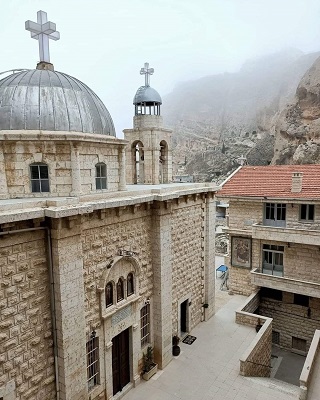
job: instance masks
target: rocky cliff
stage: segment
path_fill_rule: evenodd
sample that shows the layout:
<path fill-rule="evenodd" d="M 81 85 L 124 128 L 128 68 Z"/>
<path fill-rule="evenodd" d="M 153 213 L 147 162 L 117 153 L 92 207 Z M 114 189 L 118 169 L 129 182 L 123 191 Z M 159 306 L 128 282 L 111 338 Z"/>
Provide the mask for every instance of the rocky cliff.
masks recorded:
<path fill-rule="evenodd" d="M 294 102 L 286 107 L 281 113 L 275 127 L 275 151 L 272 163 L 279 164 L 301 164 L 320 163 L 320 58 L 318 58 L 304 76 L 298 86 Z"/>
<path fill-rule="evenodd" d="M 163 113 L 166 123 L 174 129 L 174 169 L 195 175 L 196 180 L 219 180 L 224 177 L 238 165 L 237 159 L 242 155 L 246 156 L 251 165 L 262 165 L 270 163 L 273 158 L 273 153 L 275 126 L 281 109 L 294 99 L 296 89 L 303 75 L 313 63 L 320 54 L 310 54 L 306 55 L 299 51 L 293 49 L 245 63 L 239 72 L 209 76 L 195 81 L 182 83 L 170 94 L 164 98 Z M 285 149 L 285 143 L 280 143 L 278 153 Z"/>

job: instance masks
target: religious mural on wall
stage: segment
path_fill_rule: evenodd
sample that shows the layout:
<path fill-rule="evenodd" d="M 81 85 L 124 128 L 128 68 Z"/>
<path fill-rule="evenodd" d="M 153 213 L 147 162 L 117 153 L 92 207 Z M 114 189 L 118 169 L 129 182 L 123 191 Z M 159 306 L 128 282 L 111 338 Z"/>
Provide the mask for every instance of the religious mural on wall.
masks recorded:
<path fill-rule="evenodd" d="M 242 267 L 250 268 L 251 266 L 251 240 L 250 238 L 240 237 L 232 237 L 231 252 L 231 256 L 232 265 Z"/>

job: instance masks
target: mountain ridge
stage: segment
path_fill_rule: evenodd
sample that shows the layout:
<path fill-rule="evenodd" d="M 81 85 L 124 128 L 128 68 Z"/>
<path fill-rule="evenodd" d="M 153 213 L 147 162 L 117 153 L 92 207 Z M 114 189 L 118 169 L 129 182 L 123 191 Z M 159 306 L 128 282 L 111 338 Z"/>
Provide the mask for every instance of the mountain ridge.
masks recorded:
<path fill-rule="evenodd" d="M 237 158 L 243 154 L 254 164 L 261 165 L 270 163 L 273 157 L 273 149 L 276 121 L 280 113 L 288 103 L 293 102 L 297 86 L 305 73 L 319 56 L 320 52 L 306 54 L 294 48 L 258 59 L 247 61 L 238 72 L 218 74 L 179 84 L 172 93 L 164 97 L 163 106 L 163 114 L 167 124 L 173 129 L 174 153 L 173 157 L 175 172 L 184 167 L 185 172 L 194 174 L 197 180 L 214 180 L 218 177 L 226 174 L 237 166 Z M 265 143 L 266 151 L 262 151 Z"/>

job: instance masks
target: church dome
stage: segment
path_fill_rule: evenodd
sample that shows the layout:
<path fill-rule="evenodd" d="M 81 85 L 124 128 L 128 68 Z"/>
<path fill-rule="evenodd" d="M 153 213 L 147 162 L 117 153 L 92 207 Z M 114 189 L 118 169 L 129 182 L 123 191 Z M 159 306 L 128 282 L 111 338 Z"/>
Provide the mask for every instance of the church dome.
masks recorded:
<path fill-rule="evenodd" d="M 116 136 L 112 119 L 106 107 L 97 95 L 85 84 L 75 78 L 63 73 L 49 70 L 36 69 L 15 73 L 0 80 L 0 130 L 36 130 L 80 132 Z"/>
<path fill-rule="evenodd" d="M 154 89 L 149 86 L 141 86 L 137 91 L 133 100 L 133 104 L 135 105 L 143 103 L 149 104 L 147 103 L 155 103 L 162 104 L 162 100 L 158 92 Z"/>

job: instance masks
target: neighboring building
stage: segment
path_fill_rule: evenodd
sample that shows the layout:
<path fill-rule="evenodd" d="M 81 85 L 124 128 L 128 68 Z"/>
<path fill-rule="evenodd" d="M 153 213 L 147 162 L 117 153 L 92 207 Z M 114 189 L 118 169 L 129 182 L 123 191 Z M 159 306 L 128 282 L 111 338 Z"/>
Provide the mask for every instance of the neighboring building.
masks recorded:
<path fill-rule="evenodd" d="M 226 263 L 230 268 L 230 277 L 229 286 L 231 292 L 249 295 L 260 287 L 260 302 L 257 312 L 261 315 L 273 318 L 273 342 L 306 355 L 315 330 L 320 328 L 320 165 L 281 165 L 260 167 L 243 166 L 229 179 L 224 184 L 217 198 L 229 201 L 229 226 L 227 230 L 230 237 L 230 253 Z"/>
<path fill-rule="evenodd" d="M 98 96 L 82 82 L 66 74 L 55 71 L 44 50 L 36 69 L 18 72 L 0 80 L 0 271 L 0 400 L 44 399 L 51 400 L 117 399 L 140 381 L 143 354 L 149 345 L 154 347 L 155 360 L 162 369 L 172 360 L 172 336 L 177 335 L 181 338 L 198 324 L 214 315 L 214 287 L 215 187 L 210 184 L 171 184 L 171 131 L 163 128 L 160 113 L 161 97 L 147 84 L 139 89 L 135 97 L 134 129 L 124 131 L 127 140 L 117 140 L 111 116 Z M 38 23 L 27 22 L 27 28 L 31 29 L 33 37 L 44 36 L 46 31 L 56 38 L 52 22 L 44 27 L 46 13 L 38 12 Z M 148 76 L 152 72 L 146 65 L 142 72 Z M 126 186 L 126 174 L 129 182 L 142 184 Z M 124 159 L 126 150 L 128 158 L 127 167 Z"/>
<path fill-rule="evenodd" d="M 219 201 L 217 201 L 216 206 L 216 218 L 219 220 L 227 221 L 228 217 L 228 212 L 229 204 L 225 202 Z M 223 221 L 222 224 L 224 224 Z"/>
<path fill-rule="evenodd" d="M 193 176 L 191 175 L 174 175 L 173 178 L 173 182 L 176 183 L 193 183 Z"/>

